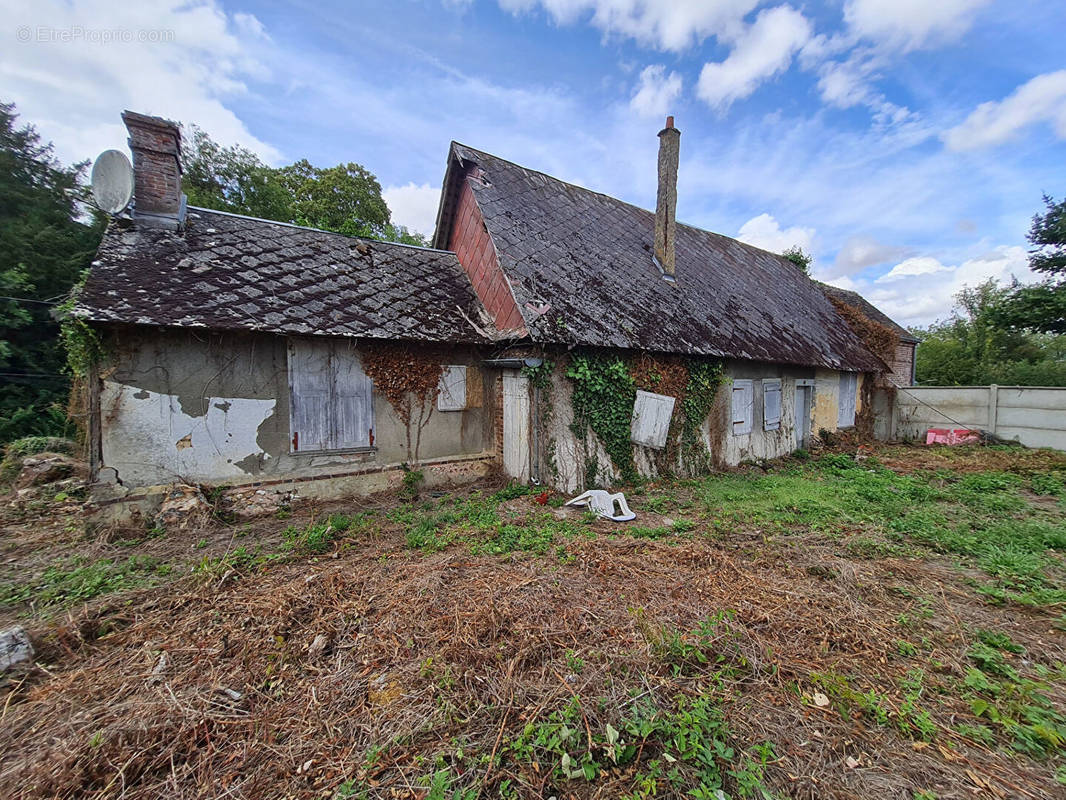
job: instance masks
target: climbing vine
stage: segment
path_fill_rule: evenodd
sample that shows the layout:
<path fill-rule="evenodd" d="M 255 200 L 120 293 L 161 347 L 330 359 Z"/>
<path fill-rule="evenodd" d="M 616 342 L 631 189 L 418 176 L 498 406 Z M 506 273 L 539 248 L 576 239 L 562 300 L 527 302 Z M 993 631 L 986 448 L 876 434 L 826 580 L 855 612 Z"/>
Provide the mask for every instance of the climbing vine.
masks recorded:
<path fill-rule="evenodd" d="M 830 301 L 852 330 L 874 354 L 891 367 L 894 360 L 900 337 L 895 330 L 866 316 L 862 311 L 834 297 L 829 297 Z"/>
<path fill-rule="evenodd" d="M 360 344 L 360 352 L 364 371 L 373 382 L 374 388 L 386 398 L 406 428 L 408 458 L 417 462 L 422 432 L 431 417 L 439 391 L 439 384 L 444 368 L 444 355 L 434 349 L 421 347 L 417 348 L 390 341 L 367 341 Z M 414 444 L 412 449 L 412 427 L 415 431 Z M 417 404 L 417 417 L 414 411 Z"/>
<path fill-rule="evenodd" d="M 88 274 L 87 270 L 82 273 L 78 283 L 73 287 L 66 300 L 57 307 L 60 318 L 61 339 L 65 349 L 68 366 L 75 378 L 85 378 L 93 365 L 100 362 L 106 355 L 105 346 L 98 332 L 83 319 L 72 314 L 74 308 Z"/>
<path fill-rule="evenodd" d="M 708 454 L 702 442 L 701 428 L 711 411 L 719 388 L 725 380 L 721 363 L 698 360 L 691 360 L 688 365 L 688 379 L 683 398 L 679 398 L 683 414 L 683 421 L 681 438 L 683 457 L 689 460 L 700 469 L 706 467 Z"/>
<path fill-rule="evenodd" d="M 565 375 L 573 382 L 572 399 L 574 414 L 573 432 L 580 441 L 586 441 L 587 430 L 591 429 L 599 438 L 623 480 L 633 482 L 638 476 L 634 463 L 630 439 L 631 420 L 636 393 L 634 380 L 624 360 L 616 356 L 577 355 L 573 357 Z M 586 474 L 586 483 L 593 483 L 595 478 L 593 469 L 593 476 Z"/>
<path fill-rule="evenodd" d="M 572 400 L 574 411 L 572 430 L 586 450 L 586 485 L 595 484 L 598 468 L 596 461 L 588 452 L 587 433 L 590 429 L 599 438 L 623 480 L 632 481 L 638 478 L 631 439 L 631 421 L 637 388 L 673 397 L 676 401 L 665 450 L 656 460 L 662 471 L 667 471 L 677 464 L 678 448 L 689 471 L 697 471 L 709 467 L 709 455 L 701 434 L 702 425 L 710 413 L 724 376 L 721 364 L 699 359 L 642 353 L 627 361 L 615 356 L 580 355 L 573 357 L 566 374 L 573 384 Z"/>

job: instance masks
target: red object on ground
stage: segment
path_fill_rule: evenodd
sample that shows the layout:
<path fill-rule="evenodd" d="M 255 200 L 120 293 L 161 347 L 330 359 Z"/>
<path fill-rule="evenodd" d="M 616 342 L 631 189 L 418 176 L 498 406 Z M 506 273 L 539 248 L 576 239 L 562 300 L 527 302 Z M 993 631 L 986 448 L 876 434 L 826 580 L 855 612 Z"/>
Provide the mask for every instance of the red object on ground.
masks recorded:
<path fill-rule="evenodd" d="M 542 505 L 546 505 L 549 497 L 549 491 L 544 491 L 534 497 L 535 502 Z"/>
<path fill-rule="evenodd" d="M 942 429 L 930 428 L 927 432 L 926 445 L 937 444 L 953 445 L 962 444 L 976 444 L 980 442 L 980 435 L 979 431 L 967 429 Z"/>

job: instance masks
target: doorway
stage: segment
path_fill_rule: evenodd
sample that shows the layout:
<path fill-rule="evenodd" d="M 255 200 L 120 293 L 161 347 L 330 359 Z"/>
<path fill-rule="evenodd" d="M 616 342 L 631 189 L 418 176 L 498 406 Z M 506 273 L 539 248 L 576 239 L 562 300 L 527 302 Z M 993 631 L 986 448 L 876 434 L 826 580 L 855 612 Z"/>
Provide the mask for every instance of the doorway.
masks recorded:
<path fill-rule="evenodd" d="M 503 390 L 503 466 L 506 474 L 524 484 L 530 481 L 530 410 L 529 379 L 518 370 L 507 369 L 502 372 Z"/>
<path fill-rule="evenodd" d="M 798 449 L 806 447 L 810 436 L 812 403 L 813 397 L 813 385 L 797 384 L 795 391 L 795 420 L 794 424 L 795 448 Z"/>

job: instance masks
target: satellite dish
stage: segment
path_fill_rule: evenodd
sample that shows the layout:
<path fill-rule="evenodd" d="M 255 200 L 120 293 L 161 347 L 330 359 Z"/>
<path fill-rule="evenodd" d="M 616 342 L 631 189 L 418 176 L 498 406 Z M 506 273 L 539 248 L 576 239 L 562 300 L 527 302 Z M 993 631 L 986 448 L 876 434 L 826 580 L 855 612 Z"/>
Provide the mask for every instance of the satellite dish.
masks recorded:
<path fill-rule="evenodd" d="M 111 215 L 119 213 L 127 207 L 133 194 L 133 184 L 134 178 L 133 169 L 127 156 L 119 150 L 109 149 L 100 154 L 93 166 L 91 173 L 91 189 L 97 207 Z"/>

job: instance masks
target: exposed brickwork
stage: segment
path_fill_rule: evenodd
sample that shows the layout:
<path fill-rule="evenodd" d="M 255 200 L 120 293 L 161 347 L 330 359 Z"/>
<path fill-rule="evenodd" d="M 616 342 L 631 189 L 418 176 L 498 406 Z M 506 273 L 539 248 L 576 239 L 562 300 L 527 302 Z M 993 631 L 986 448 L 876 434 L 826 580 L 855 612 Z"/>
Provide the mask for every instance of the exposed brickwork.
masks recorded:
<path fill-rule="evenodd" d="M 487 232 L 485 224 L 470 184 L 474 177 L 468 177 L 463 180 L 448 248 L 454 252 L 469 277 L 476 292 L 499 330 L 513 330 L 525 333 L 525 324 L 515 300 L 509 283 L 498 263 L 495 247 Z"/>
<path fill-rule="evenodd" d="M 138 213 L 175 216 L 179 213 L 181 197 L 180 130 L 176 124 L 158 117 L 151 117 L 127 111 L 123 113 L 122 117 L 129 133 L 129 145 L 133 155 L 135 208 Z"/>
<path fill-rule="evenodd" d="M 911 342 L 898 342 L 895 352 L 895 356 L 890 366 L 892 372 L 888 377 L 891 382 L 898 386 L 909 386 L 912 382 L 912 374 L 916 345 Z"/>

